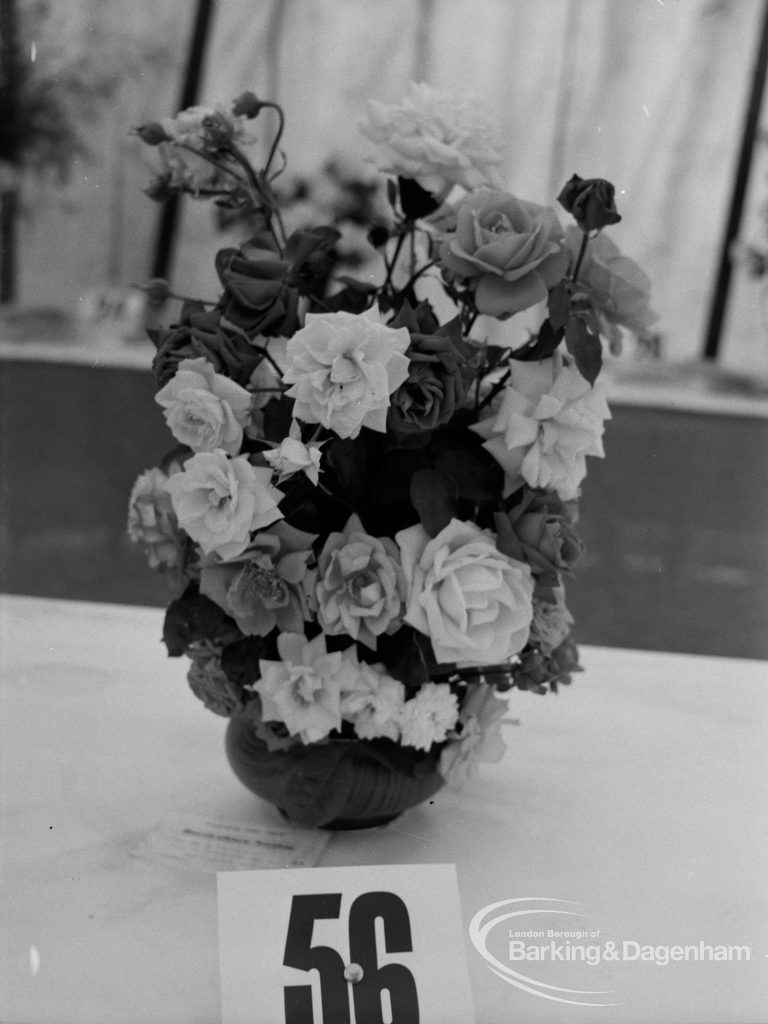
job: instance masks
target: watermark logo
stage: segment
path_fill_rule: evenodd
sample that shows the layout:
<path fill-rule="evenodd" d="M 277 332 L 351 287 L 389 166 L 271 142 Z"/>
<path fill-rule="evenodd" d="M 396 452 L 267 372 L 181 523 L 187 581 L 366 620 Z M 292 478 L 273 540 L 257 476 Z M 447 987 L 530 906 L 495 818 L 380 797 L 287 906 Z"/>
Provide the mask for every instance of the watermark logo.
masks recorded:
<path fill-rule="evenodd" d="M 484 908 L 475 915 L 470 923 L 469 934 L 473 945 L 496 975 L 509 984 L 523 991 L 547 1000 L 573 1005 L 592 1006 L 614 1006 L 622 1004 L 610 1000 L 611 991 L 562 987 L 540 981 L 510 966 L 512 962 L 526 961 L 527 946 L 531 939 L 540 940 L 548 931 L 552 933 L 550 959 L 574 961 L 578 956 L 588 964 L 597 944 L 592 942 L 592 938 L 599 938 L 599 932 L 584 928 L 561 929 L 526 927 L 525 918 L 535 918 L 539 915 L 578 918 L 586 916 L 575 910 L 566 908 L 580 906 L 570 901 L 548 898 L 521 897 L 497 902 Z M 502 925 L 506 925 L 504 932 L 509 963 L 505 962 L 489 948 L 492 937 Z M 578 937 L 583 954 L 576 954 L 573 940 Z"/>
<path fill-rule="evenodd" d="M 602 964 L 631 963 L 651 964 L 663 968 L 682 962 L 748 962 L 753 959 L 750 945 L 719 945 L 701 941 L 685 944 L 645 944 L 635 938 L 607 939 L 592 925 L 577 903 L 560 899 L 536 897 L 521 897 L 496 902 L 480 910 L 470 922 L 469 935 L 472 943 L 494 973 L 507 983 L 527 993 L 555 1002 L 592 1007 L 622 1005 L 612 999 L 612 990 L 552 984 L 532 976 L 555 965 L 559 977 L 573 985 L 583 979 L 584 971 L 590 972 Z"/>

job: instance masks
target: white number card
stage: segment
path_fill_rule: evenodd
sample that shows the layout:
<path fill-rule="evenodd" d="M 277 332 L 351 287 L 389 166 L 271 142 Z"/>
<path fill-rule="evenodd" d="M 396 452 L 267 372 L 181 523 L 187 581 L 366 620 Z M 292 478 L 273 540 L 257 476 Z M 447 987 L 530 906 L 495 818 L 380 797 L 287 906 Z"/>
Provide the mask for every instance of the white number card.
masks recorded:
<path fill-rule="evenodd" d="M 226 872 L 218 874 L 219 941 L 223 1024 L 474 1024 L 455 865 L 424 864 Z"/>

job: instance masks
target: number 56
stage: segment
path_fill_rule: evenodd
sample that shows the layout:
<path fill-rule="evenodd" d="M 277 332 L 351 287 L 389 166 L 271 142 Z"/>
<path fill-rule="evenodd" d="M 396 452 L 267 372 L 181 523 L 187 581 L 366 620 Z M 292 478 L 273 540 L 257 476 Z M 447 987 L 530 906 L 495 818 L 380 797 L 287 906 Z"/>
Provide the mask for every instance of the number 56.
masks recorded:
<path fill-rule="evenodd" d="M 386 951 L 390 953 L 412 952 L 410 923 L 407 908 L 402 899 L 392 892 L 376 891 L 362 894 L 353 901 L 349 913 L 349 944 L 351 961 L 362 967 L 363 977 L 352 986 L 355 1020 L 360 1024 L 419 1024 L 419 1008 L 415 981 L 410 971 L 401 964 L 377 965 L 375 919 L 382 918 Z M 350 1024 L 349 986 L 344 976 L 345 964 L 340 954 L 330 946 L 311 945 L 314 920 L 340 918 L 341 893 L 319 894 L 293 895 L 283 962 L 286 966 L 306 971 L 314 969 L 319 973 L 322 1024 Z M 311 985 L 292 985 L 284 988 L 285 1024 L 319 1024 L 313 1017 Z M 383 992 L 388 994 L 389 1011 L 388 1020 L 384 1018 Z"/>

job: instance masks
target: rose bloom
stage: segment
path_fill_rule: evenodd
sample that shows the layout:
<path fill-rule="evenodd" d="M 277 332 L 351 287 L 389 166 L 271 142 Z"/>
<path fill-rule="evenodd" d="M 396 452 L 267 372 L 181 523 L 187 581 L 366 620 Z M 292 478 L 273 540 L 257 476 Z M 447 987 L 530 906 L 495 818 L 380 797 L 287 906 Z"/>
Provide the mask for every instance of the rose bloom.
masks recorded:
<path fill-rule="evenodd" d="M 156 393 L 155 400 L 164 410 L 165 419 L 174 437 L 195 452 L 221 449 L 231 455 L 237 454 L 242 444 L 243 429 L 248 422 L 251 399 L 250 393 L 226 376 L 216 373 L 212 364 L 203 358 L 181 360 L 175 376 Z"/>
<path fill-rule="evenodd" d="M 399 532 L 396 536 L 408 589 L 405 621 L 430 638 L 438 662 L 477 665 L 500 663 L 518 653 L 527 642 L 532 615 L 533 580 L 529 567 L 503 554 L 497 549 L 493 535 L 470 523 L 454 519 L 432 539 L 420 524 Z"/>
<path fill-rule="evenodd" d="M 401 741 L 403 745 L 427 751 L 433 744 L 442 742 L 457 722 L 459 714 L 458 698 L 451 690 L 449 684 L 429 682 L 422 685 L 413 697 L 406 701 L 402 708 L 401 719 Z"/>
<path fill-rule="evenodd" d="M 658 314 L 650 307 L 650 281 L 642 269 L 631 259 L 623 255 L 613 241 L 604 232 L 589 241 L 580 269 L 577 286 L 586 292 L 588 300 L 598 315 L 601 331 L 613 346 L 621 341 L 621 327 L 625 327 L 640 338 L 647 337 L 653 324 L 658 320 Z M 576 227 L 568 227 L 564 240 L 574 262 L 580 249 L 582 234 Z"/>
<path fill-rule="evenodd" d="M 480 102 L 463 96 L 438 91 L 428 85 L 411 83 L 406 97 L 399 104 L 387 105 L 372 100 L 367 107 L 367 123 L 360 125 L 360 131 L 377 146 L 372 158 L 379 170 L 394 175 L 415 180 L 421 187 L 433 194 L 443 193 L 454 184 L 469 190 L 489 185 L 499 187 L 498 168 L 502 160 L 496 127 L 488 118 Z"/>
<path fill-rule="evenodd" d="M 544 654 L 548 655 L 558 648 L 568 636 L 574 621 L 572 616 L 566 607 L 564 589 L 555 587 L 551 592 L 551 599 L 544 600 L 534 599 L 534 611 L 530 639 L 531 643 L 539 648 Z"/>
<path fill-rule="evenodd" d="M 264 339 L 258 338 L 252 343 L 223 324 L 221 310 L 208 310 L 199 302 L 188 301 L 184 303 L 177 324 L 167 329 L 157 328 L 148 332 L 157 350 L 152 366 L 159 389 L 170 380 L 183 360 L 201 357 L 211 363 L 217 373 L 222 373 L 243 386 L 247 386 L 263 360 L 262 350 Z"/>
<path fill-rule="evenodd" d="M 159 123 L 168 137 L 178 144 L 200 149 L 218 145 L 221 141 L 228 139 L 239 144 L 248 145 L 255 141 L 248 118 L 231 114 L 222 105 L 215 107 L 193 106 L 185 109 L 172 118 L 162 118 Z"/>
<path fill-rule="evenodd" d="M 171 568 L 179 567 L 183 563 L 182 547 L 177 521 L 166 486 L 168 476 L 158 468 L 151 468 L 138 476 L 130 493 L 127 529 L 130 540 L 143 548 L 150 567 L 154 569 L 162 567 Z"/>
<path fill-rule="evenodd" d="M 586 473 L 586 455 L 603 457 L 602 437 L 605 420 L 611 417 L 600 383 L 590 386 L 573 365 L 564 363 L 560 354 L 551 358 L 536 362 L 512 361 L 510 376 L 500 403 L 492 407 L 491 415 L 470 428 L 486 439 L 483 445 L 504 469 L 507 481 L 505 494 L 509 494 L 524 482 L 535 488 L 554 490 L 564 502 L 576 498 Z"/>
<path fill-rule="evenodd" d="M 465 401 L 469 384 L 473 377 L 470 367 L 471 349 L 463 342 L 458 325 L 455 321 L 431 335 L 410 331 L 411 344 L 408 351 L 409 371 L 407 379 L 392 396 L 389 423 L 392 429 L 403 434 L 412 434 L 430 430 L 449 421 L 455 412 Z"/>
<path fill-rule="evenodd" d="M 562 279 L 568 266 L 569 258 L 563 247 L 563 231 L 553 209 L 519 199 L 505 192 L 482 190 L 465 198 L 458 208 L 455 232 L 447 236 L 440 247 L 440 261 L 449 273 L 468 281 L 473 290 L 478 312 L 503 319 L 545 300 L 549 290 Z"/>
<path fill-rule="evenodd" d="M 456 731 L 459 737 L 448 743 L 441 753 L 438 767 L 441 775 L 450 783 L 456 785 L 473 774 L 478 763 L 491 763 L 500 761 L 506 748 L 501 735 L 501 720 L 508 708 L 507 702 L 498 697 L 494 688 L 485 684 L 478 684 L 470 688 L 463 702 Z"/>
<path fill-rule="evenodd" d="M 171 476 L 166 484 L 179 524 L 207 555 L 214 553 L 224 560 L 234 558 L 248 546 L 253 531 L 263 529 L 283 516 L 277 505 L 284 495 L 271 484 L 271 470 L 267 467 L 253 467 L 245 455 L 229 458 L 221 450 L 194 454 L 184 465 L 184 470 Z"/>
<path fill-rule="evenodd" d="M 552 492 L 543 494 L 527 490 L 523 499 L 507 513 L 505 517 L 510 525 L 510 531 L 505 537 L 504 551 L 511 556 L 529 564 L 534 575 L 551 577 L 561 572 L 569 573 L 583 553 L 584 545 L 575 530 L 567 506 Z"/>
<path fill-rule="evenodd" d="M 303 634 L 282 632 L 276 641 L 281 661 L 259 660 L 261 677 L 253 688 L 261 696 L 263 720 L 282 722 L 292 735 L 297 735 L 306 744 L 324 739 L 330 732 L 341 728 L 341 691 L 354 689 L 357 672 L 353 663 L 340 652 L 327 653 L 325 635 L 321 634 L 310 641 Z"/>
<path fill-rule="evenodd" d="M 318 423 L 345 439 L 357 437 L 362 427 L 385 433 L 389 397 L 408 377 L 408 360 L 404 354 L 411 340 L 406 328 L 393 329 L 382 323 L 376 308 L 359 315 L 342 312 L 327 314 L 307 314 L 305 326 L 289 339 L 287 346 L 288 367 L 284 374 L 284 382 L 293 385 L 286 394 L 295 399 L 294 417 L 306 423 Z"/>
<path fill-rule="evenodd" d="M 172 143 L 162 142 L 158 148 L 159 159 L 162 165 L 161 174 L 167 181 L 168 186 L 173 189 L 184 189 L 191 193 L 193 197 L 198 198 L 200 193 L 225 186 L 227 177 L 222 171 L 199 153 L 179 148 Z"/>
<path fill-rule="evenodd" d="M 343 653 L 359 666 L 354 690 L 342 692 L 341 705 L 342 718 L 353 723 L 355 733 L 361 739 L 368 740 L 383 738 L 398 741 L 400 733 L 400 721 L 405 698 L 405 686 L 387 674 L 382 664 L 371 665 L 359 662 L 354 653 L 354 647 Z"/>
<path fill-rule="evenodd" d="M 311 546 L 317 535 L 295 529 L 281 520 L 255 536 L 253 541 L 241 554 L 231 561 L 202 564 L 200 579 L 200 592 L 208 597 L 234 619 L 243 634 L 265 636 L 277 627 L 281 632 L 299 632 L 309 617 L 307 591 L 314 576 L 308 568 L 314 557 Z"/>
<path fill-rule="evenodd" d="M 191 662 L 187 675 L 187 680 L 192 691 L 208 709 L 219 715 L 230 717 L 243 706 L 238 689 L 228 678 L 222 667 L 218 650 L 209 641 L 200 641 L 189 647 L 188 652 Z"/>
<path fill-rule="evenodd" d="M 378 636 L 398 629 L 405 592 L 405 584 L 400 566 L 397 545 L 389 538 L 375 538 L 366 533 L 358 516 L 353 513 L 342 531 L 329 534 L 318 559 L 318 581 L 317 585 L 318 619 L 325 632 L 331 635 L 347 634 L 375 651 Z"/>
<path fill-rule="evenodd" d="M 321 447 L 324 442 L 310 442 L 305 445 L 301 440 L 298 423 L 293 419 L 289 432 L 289 437 L 284 439 L 275 449 L 263 453 L 265 459 L 278 475 L 278 484 L 299 471 L 304 473 L 313 485 L 317 486 L 319 480 L 320 464 L 322 455 Z"/>

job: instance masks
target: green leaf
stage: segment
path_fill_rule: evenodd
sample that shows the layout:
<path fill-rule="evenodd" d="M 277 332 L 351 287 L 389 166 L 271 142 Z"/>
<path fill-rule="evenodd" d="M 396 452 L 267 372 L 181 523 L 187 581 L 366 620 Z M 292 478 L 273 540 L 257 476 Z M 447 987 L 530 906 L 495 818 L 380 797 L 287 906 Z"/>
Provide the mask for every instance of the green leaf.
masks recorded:
<path fill-rule="evenodd" d="M 234 622 L 229 618 L 219 606 L 198 591 L 196 585 L 190 585 L 181 597 L 171 602 L 166 611 L 163 629 L 163 639 L 170 657 L 177 657 L 183 655 L 190 644 L 202 640 L 210 639 L 237 632 Z"/>
<path fill-rule="evenodd" d="M 447 449 L 440 452 L 435 461 L 435 469 L 454 480 L 462 498 L 474 502 L 490 501 L 497 497 L 502 487 L 503 473 L 497 462 L 481 448 L 471 449 Z"/>
<path fill-rule="evenodd" d="M 458 503 L 459 497 L 457 485 L 454 478 L 436 470 L 423 469 L 415 472 L 411 480 L 410 493 L 411 503 L 418 514 L 423 527 L 431 537 L 436 536 L 458 513 Z"/>
<path fill-rule="evenodd" d="M 435 661 L 419 642 L 419 636 L 409 625 L 405 625 L 392 635 L 383 635 L 378 638 L 376 656 L 385 666 L 389 674 L 409 688 L 416 688 L 429 681 L 430 677 L 429 663 Z M 428 646 L 430 642 L 424 637 Z"/>
<path fill-rule="evenodd" d="M 333 439 L 324 450 L 324 463 L 326 468 L 332 470 L 338 481 L 342 492 L 349 498 L 354 498 L 365 492 L 367 485 L 367 468 L 368 462 L 366 445 L 362 437 L 356 439 L 342 438 Z"/>
<path fill-rule="evenodd" d="M 571 309 L 571 296 L 566 282 L 562 281 L 550 291 L 548 300 L 549 320 L 554 331 L 556 331 L 565 326 L 569 318 Z"/>
<path fill-rule="evenodd" d="M 602 347 L 600 339 L 597 335 L 591 333 L 585 323 L 578 317 L 573 316 L 569 319 L 565 329 L 565 335 L 566 347 L 572 356 L 581 375 L 592 385 L 600 372 L 602 364 Z"/>
<path fill-rule="evenodd" d="M 375 460 L 375 473 L 370 483 L 369 494 L 372 501 L 378 504 L 390 506 L 410 499 L 410 480 L 417 469 L 424 467 L 424 458 L 422 453 L 414 447 L 410 448 L 401 447 L 393 450 Z"/>

